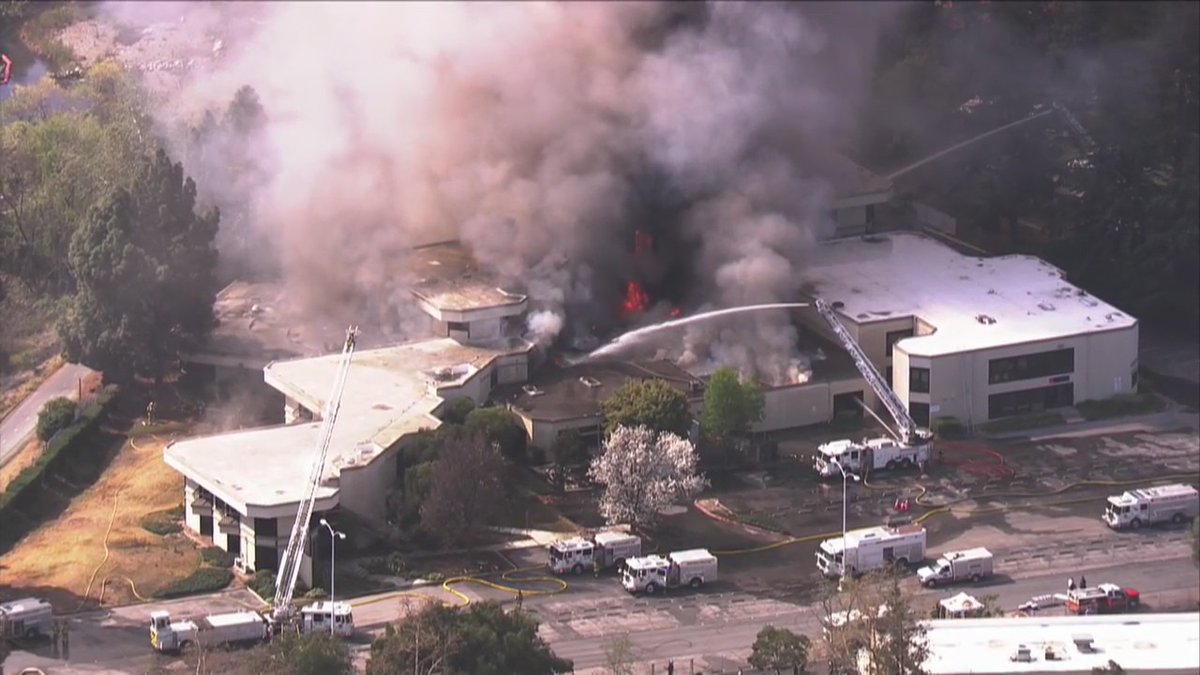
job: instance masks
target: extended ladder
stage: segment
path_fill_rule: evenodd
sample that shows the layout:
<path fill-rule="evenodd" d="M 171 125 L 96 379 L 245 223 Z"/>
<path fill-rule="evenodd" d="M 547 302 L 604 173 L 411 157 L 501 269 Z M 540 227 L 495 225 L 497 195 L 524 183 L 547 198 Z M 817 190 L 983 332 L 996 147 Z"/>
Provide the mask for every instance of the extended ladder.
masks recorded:
<path fill-rule="evenodd" d="M 356 327 L 349 327 L 331 394 L 327 401 L 315 455 L 303 496 L 299 503 L 298 511 L 287 546 L 283 553 L 276 582 L 276 589 L 273 606 L 273 617 L 280 621 L 286 619 L 291 611 L 291 603 L 308 538 L 309 528 L 317 492 L 325 465 L 334 427 L 351 363 L 358 331 Z"/>
<path fill-rule="evenodd" d="M 914 440 L 926 440 L 929 434 L 919 427 L 909 414 L 903 403 L 839 319 L 836 313 L 825 300 L 817 299 L 814 304 L 816 308 L 840 340 L 855 363 L 857 368 L 872 389 L 885 406 L 899 427 L 900 441 L 906 444 L 912 444 Z"/>
<path fill-rule="evenodd" d="M 1097 147 L 1095 142 L 1085 128 L 1073 114 L 1063 105 L 1056 101 L 1052 101 L 1052 107 L 1059 112 L 1066 122 L 1068 126 L 1082 138 L 1088 147 L 1088 151 L 1093 150 Z"/>

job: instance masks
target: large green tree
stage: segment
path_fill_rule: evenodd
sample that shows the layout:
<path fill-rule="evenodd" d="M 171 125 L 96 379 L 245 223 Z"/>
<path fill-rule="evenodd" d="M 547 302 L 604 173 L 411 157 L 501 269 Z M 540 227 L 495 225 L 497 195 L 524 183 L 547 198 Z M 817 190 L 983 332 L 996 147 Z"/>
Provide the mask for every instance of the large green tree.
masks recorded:
<path fill-rule="evenodd" d="M 750 665 L 756 669 L 765 671 L 769 670 L 779 673 L 789 670 L 793 673 L 801 673 L 807 670 L 810 641 L 806 636 L 796 634 L 789 630 L 767 625 L 762 628 L 756 637 L 749 660 Z"/>
<path fill-rule="evenodd" d="M 525 675 L 544 675 L 572 672 L 571 661 L 556 657 L 537 632 L 538 622 L 533 616 L 520 610 L 507 612 L 496 602 L 472 603 L 467 608 L 432 605 L 387 628 L 385 634 L 373 642 L 366 670 L 368 675 L 431 675 L 435 673 L 450 675 L 509 675 L 516 672 Z"/>
<path fill-rule="evenodd" d="M 103 371 L 108 378 L 120 381 L 139 375 L 160 379 L 177 356 L 197 347 L 215 325 L 212 307 L 216 292 L 214 242 L 220 215 L 214 210 L 202 215 L 195 213 L 196 184 L 160 149 L 144 161 L 130 188 L 119 187 L 92 209 L 71 240 L 68 258 L 78 289 L 67 313 L 58 325 L 66 356 Z"/>
<path fill-rule="evenodd" d="M 753 381 L 742 381 L 735 370 L 728 368 L 721 368 L 714 372 L 709 381 L 705 392 L 702 419 L 702 430 L 709 437 L 718 441 L 724 441 L 747 433 L 752 425 L 763 418 L 765 402 L 764 394 Z"/>
<path fill-rule="evenodd" d="M 628 381 L 602 402 L 602 410 L 605 416 L 606 432 L 610 433 L 618 427 L 631 427 L 644 426 L 658 432 L 668 432 L 687 437 L 691 425 L 692 417 L 685 394 L 658 379 Z"/>

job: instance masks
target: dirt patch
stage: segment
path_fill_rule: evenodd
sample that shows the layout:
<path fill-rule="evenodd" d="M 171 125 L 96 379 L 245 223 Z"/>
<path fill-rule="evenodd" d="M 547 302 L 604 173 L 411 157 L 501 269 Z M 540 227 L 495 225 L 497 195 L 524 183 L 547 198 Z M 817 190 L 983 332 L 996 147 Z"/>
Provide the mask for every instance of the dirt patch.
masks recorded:
<path fill-rule="evenodd" d="M 171 438 L 164 435 L 136 437 L 125 441 L 94 484 L 71 499 L 57 518 L 38 527 L 0 558 L 9 592 L 20 595 L 34 594 L 49 597 L 59 611 L 70 611 L 93 605 L 119 605 L 150 598 L 156 591 L 190 574 L 201 565 L 197 546 L 181 535 L 158 536 L 141 527 L 145 515 L 181 506 L 183 477 L 162 462 L 162 449 Z M 55 476 L 48 487 L 63 497 L 77 487 L 68 480 Z"/>

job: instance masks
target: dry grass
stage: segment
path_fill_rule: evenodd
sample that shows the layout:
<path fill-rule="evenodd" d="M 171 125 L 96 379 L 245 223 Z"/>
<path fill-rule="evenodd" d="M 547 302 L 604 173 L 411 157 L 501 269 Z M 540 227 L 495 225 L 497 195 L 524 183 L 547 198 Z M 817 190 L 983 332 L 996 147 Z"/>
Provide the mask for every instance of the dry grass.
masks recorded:
<path fill-rule="evenodd" d="M 26 468 L 31 465 L 40 457 L 44 446 L 40 441 L 34 439 L 27 442 L 0 470 L 0 492 L 6 491 L 8 484 Z"/>
<path fill-rule="evenodd" d="M 49 376 L 53 374 L 66 362 L 60 354 L 54 353 L 58 348 L 57 343 L 52 341 L 46 336 L 42 336 L 43 345 L 33 348 L 43 360 L 39 361 L 34 367 L 20 369 L 14 362 L 12 373 L 5 378 L 0 393 L 0 420 L 42 384 Z M 54 354 L 46 359 L 45 353 Z M 20 361 L 19 357 L 13 361 Z"/>
<path fill-rule="evenodd" d="M 75 498 L 61 517 L 37 529 L 1 558 L 6 584 L 15 588 L 36 588 L 53 601 L 66 602 L 61 609 L 67 612 L 84 603 L 123 604 L 146 598 L 175 580 L 185 577 L 201 565 L 197 546 L 180 535 L 161 537 L 142 529 L 141 522 L 145 515 L 179 506 L 182 499 L 183 477 L 163 463 L 161 450 L 170 438 L 156 436 L 130 439 L 94 485 Z"/>

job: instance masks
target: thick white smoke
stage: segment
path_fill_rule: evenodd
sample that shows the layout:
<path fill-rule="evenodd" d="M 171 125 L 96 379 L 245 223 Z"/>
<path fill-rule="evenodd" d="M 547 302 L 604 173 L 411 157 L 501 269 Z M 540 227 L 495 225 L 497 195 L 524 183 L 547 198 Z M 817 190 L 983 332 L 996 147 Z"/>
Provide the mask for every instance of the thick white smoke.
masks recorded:
<path fill-rule="evenodd" d="M 416 244 L 461 237 L 479 262 L 523 286 L 533 302 L 560 317 L 530 316 L 531 330 L 557 334 L 567 305 L 606 301 L 632 270 L 630 231 L 649 219 L 695 246 L 699 257 L 689 269 L 693 306 L 790 300 L 798 290 L 796 272 L 817 231 L 826 226 L 832 194 L 819 169 L 806 164 L 805 143 L 848 139 L 865 85 L 876 31 L 895 8 L 877 3 L 495 3 L 283 3 L 202 5 L 188 20 L 223 39 L 224 57 L 171 95 L 163 110 L 220 110 L 243 84 L 255 88 L 268 118 L 252 143 L 263 159 L 248 191 L 239 172 L 208 171 L 199 189 L 218 202 L 231 193 L 251 201 L 245 221 L 223 225 L 251 230 L 235 239 L 256 242 L 256 255 L 277 265 L 296 297 L 313 306 L 374 306 L 378 312 L 399 313 L 406 300 L 404 254 Z M 714 360 L 777 382 L 795 370 L 794 336 L 787 318 L 775 315 L 689 331 L 681 357 Z M 647 175 L 673 195 L 665 212 L 644 209 Z M 109 10 L 135 25 L 155 3 L 112 3 Z"/>

